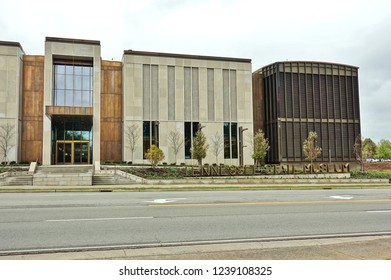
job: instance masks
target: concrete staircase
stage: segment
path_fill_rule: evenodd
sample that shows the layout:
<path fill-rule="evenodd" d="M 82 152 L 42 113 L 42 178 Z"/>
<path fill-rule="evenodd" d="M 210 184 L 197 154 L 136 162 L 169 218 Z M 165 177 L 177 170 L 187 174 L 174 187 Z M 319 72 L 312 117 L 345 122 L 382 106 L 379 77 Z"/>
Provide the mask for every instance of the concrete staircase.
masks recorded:
<path fill-rule="evenodd" d="M 4 178 L 4 180 L 2 183 L 2 185 L 7 186 L 32 186 L 33 184 L 33 176 L 31 175 L 14 175 L 16 176 L 11 176 Z"/>
<path fill-rule="evenodd" d="M 131 185 L 136 183 L 136 182 L 130 179 L 129 179 L 117 174 L 94 174 L 92 178 L 92 185 Z"/>
<path fill-rule="evenodd" d="M 92 186 L 92 179 L 93 165 L 53 165 L 51 166 L 42 166 L 38 167 L 36 172 L 33 178 L 33 185 L 42 186 Z"/>

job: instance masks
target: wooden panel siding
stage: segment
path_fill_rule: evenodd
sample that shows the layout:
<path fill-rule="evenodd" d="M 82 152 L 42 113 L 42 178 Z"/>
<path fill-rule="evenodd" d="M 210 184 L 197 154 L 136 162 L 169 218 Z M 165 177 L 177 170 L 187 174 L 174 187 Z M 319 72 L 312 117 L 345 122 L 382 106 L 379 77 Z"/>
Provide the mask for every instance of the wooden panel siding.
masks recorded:
<path fill-rule="evenodd" d="M 33 56 L 25 55 L 23 59 L 24 60 L 23 67 L 23 80 L 22 103 L 22 122 L 21 145 L 21 161 L 23 162 L 42 161 L 42 149 L 43 127 L 43 108 L 44 86 L 44 56 Z"/>
<path fill-rule="evenodd" d="M 255 133 L 260 129 L 264 132 L 265 132 L 264 125 L 264 112 L 263 87 L 262 74 L 258 72 L 254 72 L 252 75 L 253 100 L 253 119 L 254 133 Z"/>
<path fill-rule="evenodd" d="M 101 131 L 100 135 L 101 141 L 101 162 L 117 162 L 122 161 L 122 102 L 123 98 L 122 87 L 122 62 L 110 61 L 102 61 L 101 68 Z"/>
<path fill-rule="evenodd" d="M 88 116 L 92 116 L 93 114 L 93 108 L 91 107 L 79 107 L 59 106 L 46 106 L 46 114 L 51 116 L 52 115 L 75 115 Z"/>

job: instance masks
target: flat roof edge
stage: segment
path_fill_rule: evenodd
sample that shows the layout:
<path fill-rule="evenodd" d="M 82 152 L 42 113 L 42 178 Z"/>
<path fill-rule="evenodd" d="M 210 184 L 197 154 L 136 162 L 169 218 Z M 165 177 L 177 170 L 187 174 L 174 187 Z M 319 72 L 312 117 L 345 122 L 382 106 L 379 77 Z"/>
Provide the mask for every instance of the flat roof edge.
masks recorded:
<path fill-rule="evenodd" d="M 7 41 L 0 41 L 0 45 L 5 46 L 18 47 L 24 52 L 23 48 L 19 42 Z"/>
<path fill-rule="evenodd" d="M 178 58 L 191 59 L 210 60 L 221 61 L 238 62 L 247 63 L 251 63 L 251 59 L 241 58 L 225 57 L 211 56 L 197 55 L 181 54 L 171 53 L 153 52 L 143 51 L 125 50 L 123 55 L 133 55 L 146 56 L 165 57 Z"/>
<path fill-rule="evenodd" d="M 298 63 L 313 64 L 332 65 L 336 65 L 346 67 L 354 68 L 359 69 L 359 67 L 357 66 L 340 63 L 331 62 L 323 61 L 308 61 L 302 60 L 304 61 L 300 61 L 294 60 L 296 61 L 279 61 L 272 63 L 262 67 L 255 71 L 256 72 L 265 68 L 272 66 L 276 64 L 283 64 Z"/>
<path fill-rule="evenodd" d="M 49 42 L 69 43 L 78 44 L 98 45 L 100 46 L 100 41 L 96 40 L 77 39 L 69 38 L 50 37 L 46 37 L 46 41 Z"/>

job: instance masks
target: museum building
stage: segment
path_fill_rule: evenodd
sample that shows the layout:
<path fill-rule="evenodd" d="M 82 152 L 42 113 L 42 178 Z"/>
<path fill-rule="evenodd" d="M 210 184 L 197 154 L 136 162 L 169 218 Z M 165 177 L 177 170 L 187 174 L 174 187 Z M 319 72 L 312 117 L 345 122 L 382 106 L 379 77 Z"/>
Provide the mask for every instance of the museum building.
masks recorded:
<path fill-rule="evenodd" d="M 355 162 L 354 147 L 355 139 L 360 133 L 360 123 L 358 67 L 332 63 L 295 61 L 277 62 L 252 72 L 251 59 L 149 52 L 125 50 L 122 61 L 101 60 L 101 41 L 46 37 L 44 55 L 26 55 L 20 43 L 0 41 L 0 133 L 7 127 L 12 129 L 9 134 L 7 159 L 2 155 L 1 161 L 29 162 L 38 161 L 45 165 L 70 164 L 91 164 L 95 162 L 119 162 L 146 163 L 145 153 L 153 143 L 163 150 L 166 164 L 196 164 L 190 153 L 193 137 L 200 128 L 206 136 L 209 146 L 207 157 L 202 162 L 234 165 L 253 164 L 251 139 L 257 130 L 262 129 L 271 144 L 266 163 L 306 162 L 301 146 L 311 130 L 319 135 L 317 144 L 323 149 L 318 161 L 327 162 Z"/>
<path fill-rule="evenodd" d="M 101 60 L 101 46 L 99 41 L 46 37 L 44 55 L 26 55 L 19 42 L 0 42 L 0 126 L 10 125 L 13 129 L 9 144 L 10 149 L 7 155 L 7 161 L 27 162 L 38 161 L 45 165 L 68 164 L 91 164 L 95 162 L 121 162 L 146 163 L 145 153 L 153 143 L 157 145 L 165 152 L 165 163 L 192 164 L 197 162 L 191 158 L 190 147 L 196 132 L 201 128 L 207 137 L 210 149 L 203 163 L 235 164 L 252 164 L 251 151 L 243 148 L 245 142 L 251 139 L 253 128 L 251 59 L 160 53 L 125 50 L 122 61 Z M 177 134 L 183 145 L 176 153 L 169 135 Z M 213 139 L 219 149 L 213 153 Z M 132 149 L 132 138 L 135 144 Z"/>
<path fill-rule="evenodd" d="M 262 129 L 270 142 L 270 149 L 265 160 L 269 163 L 294 163 L 306 161 L 303 152 L 303 143 L 311 131 L 315 131 L 318 136 L 316 144 L 323 149 L 317 160 L 321 162 L 356 162 L 354 147 L 356 139 L 360 134 L 360 118 L 358 68 L 354 66 L 333 63 L 300 61 L 275 62 L 258 70 L 253 73 L 254 115 L 254 130 Z"/>

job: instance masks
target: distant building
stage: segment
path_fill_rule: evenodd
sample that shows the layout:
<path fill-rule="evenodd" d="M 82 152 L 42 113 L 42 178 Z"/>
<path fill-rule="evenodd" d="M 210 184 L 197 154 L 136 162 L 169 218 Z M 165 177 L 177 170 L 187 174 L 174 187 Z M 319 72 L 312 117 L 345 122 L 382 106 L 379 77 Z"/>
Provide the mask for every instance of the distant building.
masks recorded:
<path fill-rule="evenodd" d="M 254 132 L 261 128 L 269 139 L 271 148 L 267 156 L 267 163 L 290 163 L 305 162 L 305 157 L 303 153 L 303 143 L 310 131 L 316 131 L 318 135 L 317 145 L 323 149 L 318 161 L 322 162 L 355 162 L 354 146 L 355 140 L 360 133 L 359 87 L 358 78 L 358 67 L 332 63 L 318 62 L 288 61 L 286 62 L 278 62 L 264 67 L 253 73 L 253 80 Z"/>
<path fill-rule="evenodd" d="M 244 136 L 251 139 L 253 124 L 251 74 L 251 59 L 130 51 L 124 51 L 122 62 L 102 60 L 100 41 L 47 37 L 45 43 L 45 55 L 26 55 L 18 42 L 0 42 L 0 125 L 8 123 L 14 127 L 15 133 L 11 141 L 12 147 L 8 156 L 9 161 L 27 162 L 38 161 L 45 165 L 62 164 L 91 164 L 96 161 L 105 162 L 132 161 L 136 163 L 145 163 L 144 154 L 152 144 L 158 145 L 165 153 L 167 163 L 174 163 L 175 157 L 167 135 L 176 130 L 185 144 L 176 157 L 178 163 L 192 164 L 190 149 L 194 135 L 201 127 L 208 138 L 210 148 L 204 163 L 216 163 L 216 158 L 212 151 L 211 137 L 216 135 L 222 138 L 222 150 L 217 159 L 218 163 L 238 165 L 242 159 L 244 164 L 252 164 L 250 149 L 240 149 L 239 140 L 241 129 L 248 129 Z M 132 125 L 139 135 L 133 156 L 129 145 L 125 130 Z"/>

